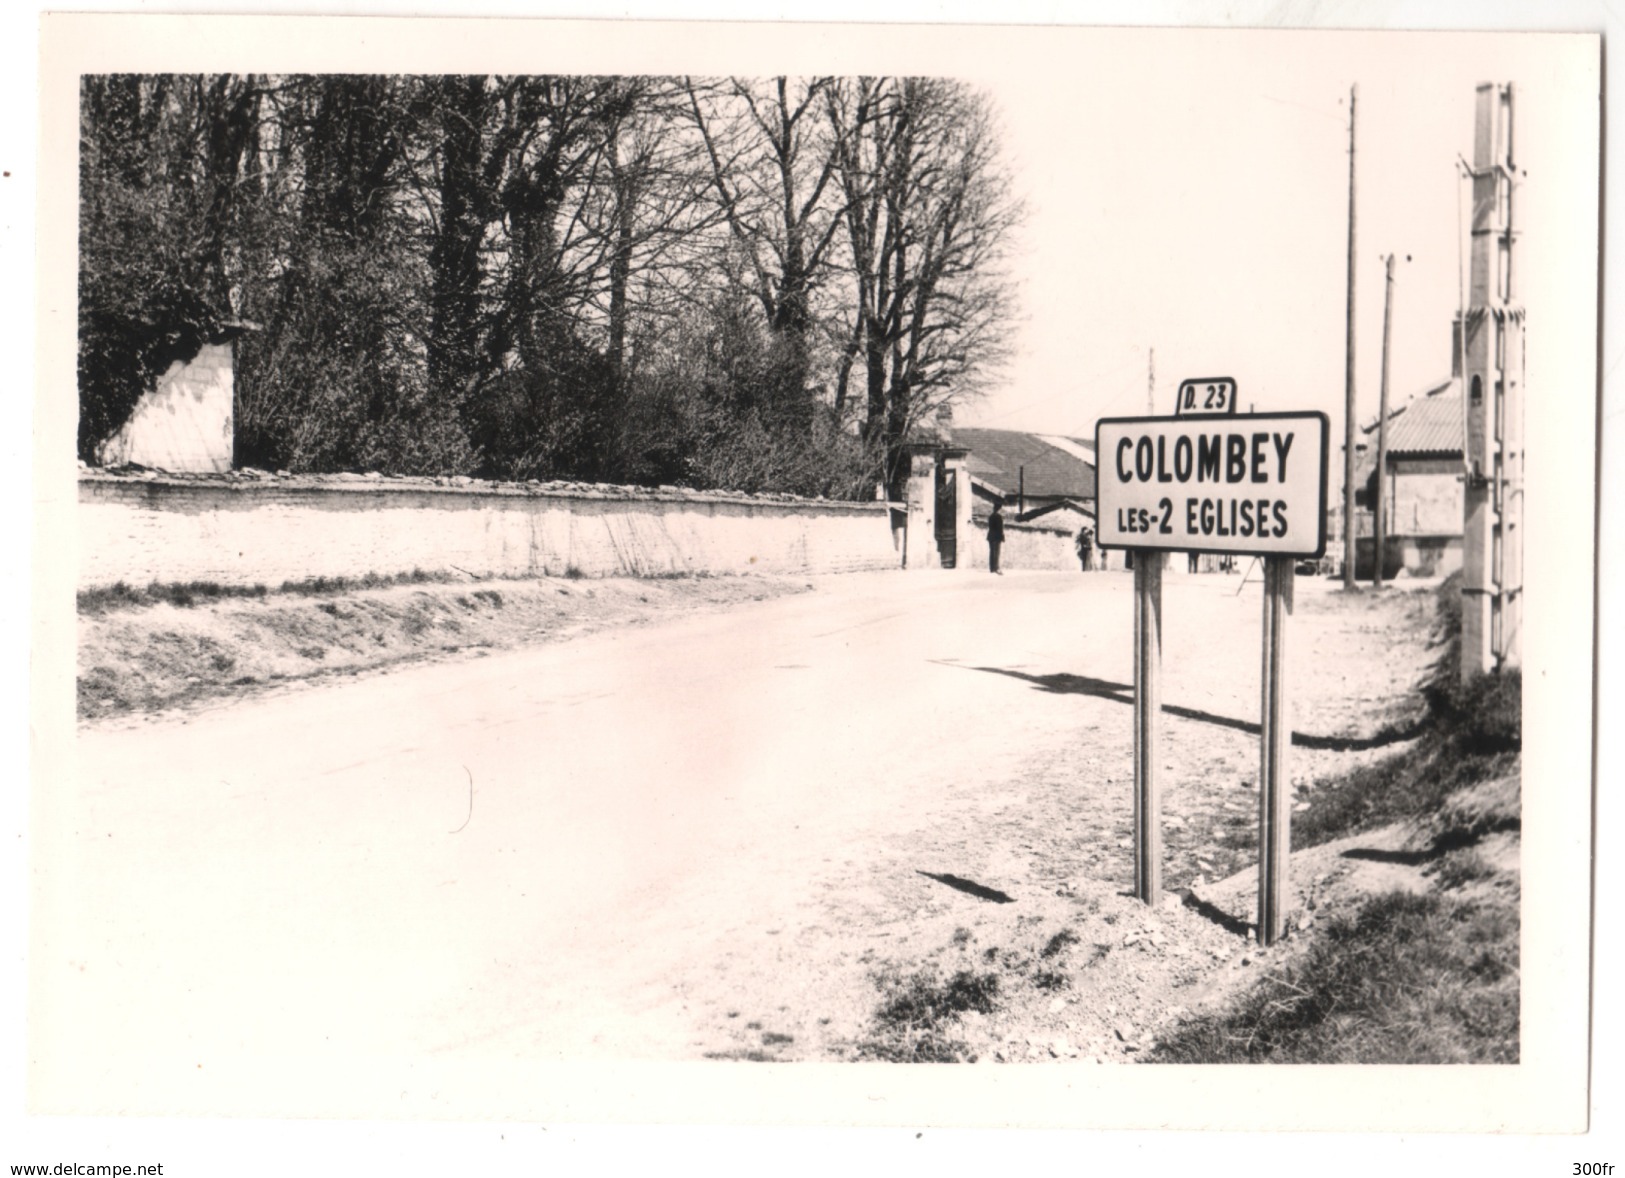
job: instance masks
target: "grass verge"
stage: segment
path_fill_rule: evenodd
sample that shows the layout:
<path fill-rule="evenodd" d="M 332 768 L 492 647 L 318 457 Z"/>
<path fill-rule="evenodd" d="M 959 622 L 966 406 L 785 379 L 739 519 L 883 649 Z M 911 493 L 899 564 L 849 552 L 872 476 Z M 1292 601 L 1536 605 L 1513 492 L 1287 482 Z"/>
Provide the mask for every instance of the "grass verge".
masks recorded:
<path fill-rule="evenodd" d="M 1159 1063 L 1222 1063 L 1401 1064 L 1516 1063 L 1519 1057 L 1519 930 L 1516 910 L 1502 904 L 1441 894 L 1395 891 L 1369 900 L 1352 916 L 1332 918 L 1304 956 L 1257 985 L 1231 1012 L 1192 1020 L 1160 1043 L 1148 1058 Z"/>
<path fill-rule="evenodd" d="M 1369 898 L 1324 923 L 1303 952 L 1257 984 L 1231 1009 L 1188 1022 L 1156 1047 L 1149 1060 L 1179 1063 L 1517 1063 L 1519 1056 L 1520 998 L 1518 875 L 1514 859 L 1505 869 L 1479 847 L 1515 838 L 1520 828 L 1521 679 L 1516 669 L 1461 684 L 1459 670 L 1460 576 L 1448 579 L 1439 590 L 1440 657 L 1423 692 L 1428 711 L 1421 732 L 1407 750 L 1315 787 L 1308 810 L 1293 820 L 1293 846 L 1304 848 L 1397 822 L 1413 822 L 1433 885 L 1427 892 L 1392 891 Z"/>
<path fill-rule="evenodd" d="M 142 608 L 161 604 L 189 608 L 229 599 L 265 599 L 273 591 L 263 584 L 229 585 L 211 581 L 165 582 L 153 581 L 143 588 L 120 581 L 110 586 L 81 590 L 77 593 L 77 607 L 80 614 L 97 615 L 120 609 Z M 453 572 L 431 572 L 415 569 L 409 572 L 390 574 L 369 573 L 359 577 L 316 577 L 284 582 L 276 592 L 304 596 L 332 596 L 350 592 L 411 584 L 460 582 L 469 579 Z"/>

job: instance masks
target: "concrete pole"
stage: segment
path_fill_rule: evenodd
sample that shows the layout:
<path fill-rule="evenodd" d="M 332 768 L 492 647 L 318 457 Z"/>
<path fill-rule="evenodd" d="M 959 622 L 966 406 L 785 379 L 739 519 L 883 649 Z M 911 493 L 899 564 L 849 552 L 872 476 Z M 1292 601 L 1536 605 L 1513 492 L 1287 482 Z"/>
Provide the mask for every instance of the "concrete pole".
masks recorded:
<path fill-rule="evenodd" d="M 1461 675 L 1466 680 L 1518 662 L 1521 603 L 1522 412 L 1524 371 L 1524 313 L 1513 285 L 1518 240 L 1513 221 L 1515 163 L 1512 154 L 1512 89 L 1485 82 L 1477 88 L 1476 104 L 1469 300 L 1465 334 L 1463 383 L 1466 401 L 1466 483 L 1464 493 L 1462 595 Z"/>
<path fill-rule="evenodd" d="M 1134 701 L 1135 736 L 1134 751 L 1135 792 L 1134 802 L 1135 891 L 1139 899 L 1153 907 L 1160 901 L 1162 846 L 1160 826 L 1160 789 L 1158 778 L 1160 701 L 1162 553 L 1146 549 L 1136 549 L 1134 564 L 1135 608 Z"/>
<path fill-rule="evenodd" d="M 1292 611 L 1295 578 L 1293 558 L 1273 555 L 1265 558 L 1265 591 L 1263 597 L 1263 638 L 1261 736 L 1260 818 L 1258 938 L 1261 945 L 1270 945 L 1284 936 L 1289 868 L 1292 791 L 1289 768 L 1290 724 L 1286 677 L 1286 621 Z"/>
<path fill-rule="evenodd" d="M 1344 524 L 1344 588 L 1349 591 L 1356 589 L 1355 570 L 1356 556 L 1354 490 L 1355 464 L 1355 360 L 1356 228 L 1355 111 L 1358 85 L 1351 85 L 1350 95 L 1349 150 L 1349 202 L 1347 244 L 1345 403 Z"/>
<path fill-rule="evenodd" d="M 1389 402 L 1390 352 L 1392 305 L 1394 282 L 1394 256 L 1390 253 L 1385 260 L 1385 297 L 1379 413 L 1373 532 L 1374 548 L 1373 586 L 1378 589 L 1382 588 L 1386 532 L 1387 491 L 1386 438 Z"/>

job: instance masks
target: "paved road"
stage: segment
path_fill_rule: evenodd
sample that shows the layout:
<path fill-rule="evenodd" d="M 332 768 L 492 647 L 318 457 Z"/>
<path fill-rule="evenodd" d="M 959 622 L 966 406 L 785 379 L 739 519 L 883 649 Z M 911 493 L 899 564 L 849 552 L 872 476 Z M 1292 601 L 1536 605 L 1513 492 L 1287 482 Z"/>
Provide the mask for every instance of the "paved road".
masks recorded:
<path fill-rule="evenodd" d="M 946 781 L 1001 783 L 1036 746 L 1064 740 L 1081 700 L 974 667 L 1128 680 L 1131 601 L 1124 575 L 922 573 L 823 579 L 818 592 L 619 634 L 314 687 L 163 722 L 81 733 L 78 779 L 45 801 L 50 856 L 38 856 L 32 1050 L 35 1099 L 44 1107 L 304 1110 L 286 1076 L 316 1087 L 377 1083 L 391 1060 L 407 1075 L 421 1062 L 693 1058 L 700 1046 L 681 980 L 713 967 L 760 980 L 763 962 L 743 962 L 783 912 L 861 875 L 851 849 L 916 830 Z"/>

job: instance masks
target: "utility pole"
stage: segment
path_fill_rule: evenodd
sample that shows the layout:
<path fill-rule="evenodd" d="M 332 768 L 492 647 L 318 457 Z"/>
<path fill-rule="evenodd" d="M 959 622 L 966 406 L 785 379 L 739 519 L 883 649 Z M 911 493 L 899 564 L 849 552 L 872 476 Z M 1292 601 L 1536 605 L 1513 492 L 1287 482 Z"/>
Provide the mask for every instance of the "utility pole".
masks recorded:
<path fill-rule="evenodd" d="M 1461 668 L 1463 680 L 1521 663 L 1524 333 L 1525 317 L 1514 280 L 1519 242 L 1514 219 L 1516 166 L 1513 149 L 1513 87 L 1484 83 L 1477 88 L 1476 103 L 1469 301 L 1463 328 L 1466 413 Z"/>
<path fill-rule="evenodd" d="M 1386 463 L 1387 451 L 1386 438 L 1389 403 L 1390 349 L 1392 304 L 1394 281 L 1394 255 L 1388 254 L 1385 260 L 1385 297 L 1376 471 L 1373 527 L 1374 553 L 1373 588 L 1382 588 L 1386 537 L 1385 513 L 1388 505 L 1386 491 L 1387 474 Z"/>
<path fill-rule="evenodd" d="M 1349 156 L 1349 193 L 1347 255 L 1345 410 L 1345 447 L 1343 513 L 1344 531 L 1344 587 L 1348 592 L 1356 589 L 1355 499 L 1354 488 L 1355 466 L 1355 370 L 1356 212 L 1355 128 L 1357 83 L 1350 87 Z"/>

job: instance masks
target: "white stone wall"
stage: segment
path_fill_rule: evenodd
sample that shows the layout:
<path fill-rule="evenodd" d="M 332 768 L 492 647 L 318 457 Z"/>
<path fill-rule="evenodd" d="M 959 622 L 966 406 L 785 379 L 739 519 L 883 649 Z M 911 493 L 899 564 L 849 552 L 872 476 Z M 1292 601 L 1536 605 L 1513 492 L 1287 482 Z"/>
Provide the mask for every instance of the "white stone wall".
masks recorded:
<path fill-rule="evenodd" d="M 224 473 L 233 467 L 233 424 L 234 390 L 233 347 L 228 343 L 206 344 L 192 362 L 174 362 L 152 390 L 142 395 L 129 421 L 100 447 L 98 457 L 106 467 L 134 464 L 153 469 L 181 473 Z"/>
<path fill-rule="evenodd" d="M 611 488 L 566 489 L 505 484 L 438 485 L 432 480 L 216 478 L 194 479 L 136 478 L 88 472 L 79 479 L 79 587 L 128 583 L 205 581 L 274 587 L 287 580 L 425 571 L 460 571 L 479 576 L 559 575 L 574 570 L 589 576 L 679 573 L 823 573 L 896 568 L 898 562 L 885 505 Z"/>
<path fill-rule="evenodd" d="M 1075 532 L 1068 532 L 1014 523 L 1007 517 L 1005 524 L 1005 542 L 1001 548 L 1000 563 L 1002 569 L 1013 570 L 1028 569 L 1079 570 L 1081 566 L 1075 548 Z M 987 570 L 989 557 L 985 521 L 977 521 L 959 547 L 961 568 Z M 1096 568 L 1100 567 L 1100 552 L 1096 550 Z"/>

